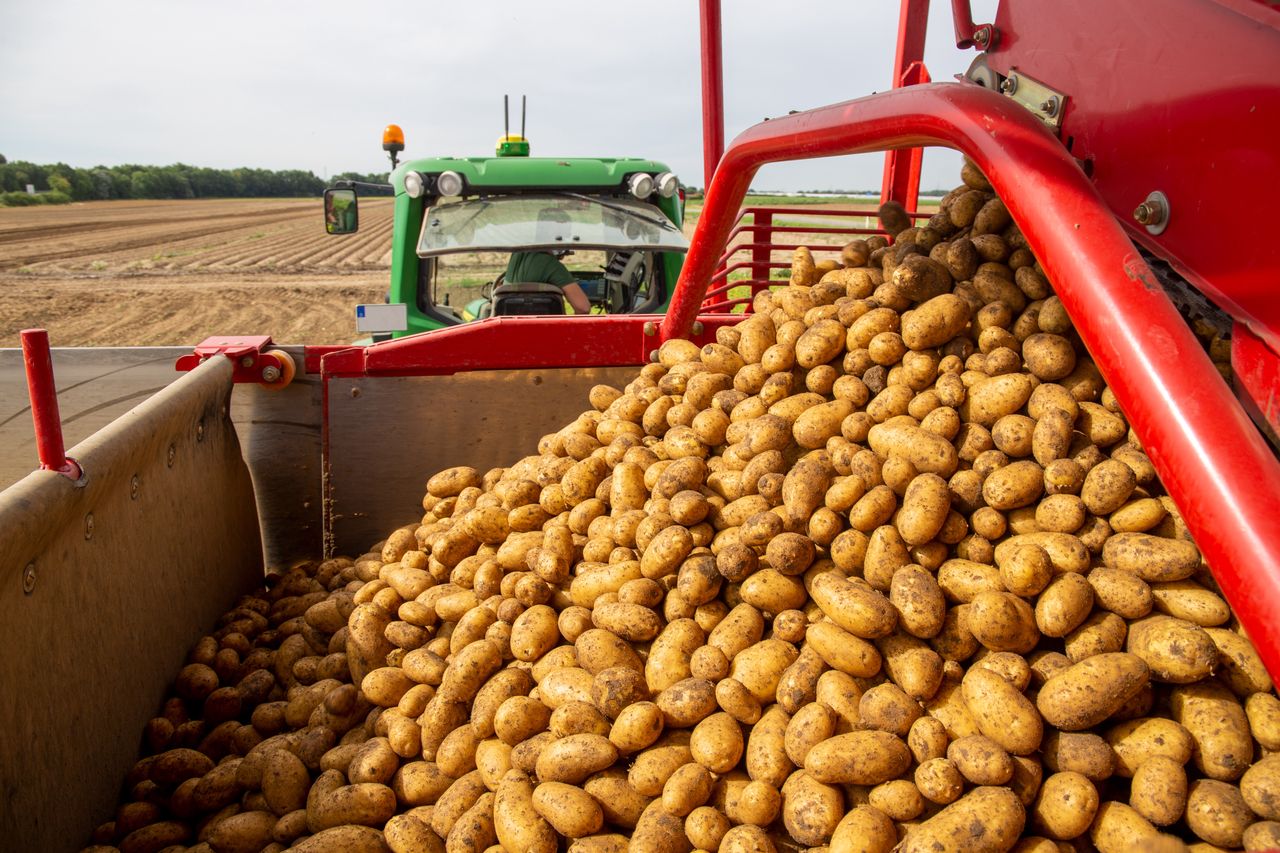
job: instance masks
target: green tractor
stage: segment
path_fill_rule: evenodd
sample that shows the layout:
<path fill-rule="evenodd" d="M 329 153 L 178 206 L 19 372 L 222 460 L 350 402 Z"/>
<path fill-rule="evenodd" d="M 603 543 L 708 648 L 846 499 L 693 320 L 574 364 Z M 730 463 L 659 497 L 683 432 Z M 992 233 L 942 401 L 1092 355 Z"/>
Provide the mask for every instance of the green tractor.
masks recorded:
<path fill-rule="evenodd" d="M 689 244 L 683 233 L 684 197 L 677 178 L 662 162 L 627 158 L 532 158 L 524 135 L 503 134 L 493 157 L 433 157 L 396 163 L 404 135 L 392 124 L 384 135 L 384 148 L 391 153 L 393 169 L 390 180 L 395 192 L 391 274 L 387 304 L 357 306 L 357 327 L 378 341 L 497 316 L 579 313 L 665 313 Z M 326 232 L 333 234 L 353 234 L 358 226 L 356 188 L 334 187 L 325 192 Z"/>

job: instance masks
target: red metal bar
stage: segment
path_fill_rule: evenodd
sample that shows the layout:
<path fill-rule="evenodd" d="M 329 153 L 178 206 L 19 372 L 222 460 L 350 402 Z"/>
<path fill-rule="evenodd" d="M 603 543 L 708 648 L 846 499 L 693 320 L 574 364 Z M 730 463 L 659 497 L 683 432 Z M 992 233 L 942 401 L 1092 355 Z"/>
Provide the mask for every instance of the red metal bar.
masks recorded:
<path fill-rule="evenodd" d="M 657 334 L 660 315 L 623 315 L 542 316 L 496 317 L 388 341 L 366 347 L 351 347 L 319 353 L 322 377 L 368 375 L 444 375 L 481 370 L 621 366 L 645 364 L 661 342 Z M 689 338 L 701 344 L 713 342 L 717 326 L 732 324 L 722 316 L 701 318 L 702 326 Z M 555 341 L 557 346 L 547 347 L 547 341 Z"/>
<path fill-rule="evenodd" d="M 720 0 L 700 0 L 701 71 L 703 115 L 704 188 L 710 184 L 724 148 L 724 107 Z"/>
<path fill-rule="evenodd" d="M 769 276 L 771 249 L 754 244 L 751 249 L 751 276 L 756 279 L 767 279 Z M 753 217 L 753 225 L 749 226 L 753 231 L 766 230 L 768 234 L 773 234 L 773 213 L 769 211 L 756 211 Z M 734 248 L 729 254 L 737 252 L 740 248 Z"/>
<path fill-rule="evenodd" d="M 82 473 L 80 466 L 66 455 L 47 331 L 43 329 L 28 329 L 20 332 L 26 374 L 39 461 L 41 469 L 56 472 L 77 481 Z"/>
<path fill-rule="evenodd" d="M 892 81 L 892 87 L 897 88 L 929 82 L 930 78 L 923 62 L 930 0 L 901 0 L 899 24 Z M 912 210 L 917 205 L 923 150 L 918 147 L 886 151 L 882 182 L 881 203 L 895 201 Z"/>
<path fill-rule="evenodd" d="M 1226 385 L 1152 273 L 1071 155 L 1031 113 L 998 93 L 970 84 L 936 83 L 905 88 L 771 120 L 744 131 L 730 144 L 708 193 L 673 301 L 659 333 L 664 340 L 688 332 L 743 198 L 757 170 L 766 163 L 920 145 L 945 145 L 965 152 L 988 177 L 1039 258 L 1080 335 L 1129 418 L 1220 584 L 1271 673 L 1280 678 L 1280 638 L 1272 630 L 1273 615 L 1280 606 L 1280 464 Z"/>
<path fill-rule="evenodd" d="M 981 50 L 987 50 L 995 46 L 997 31 L 992 24 L 976 25 L 973 20 L 970 0 L 952 0 L 952 8 L 957 48 L 964 49 L 972 47 Z"/>

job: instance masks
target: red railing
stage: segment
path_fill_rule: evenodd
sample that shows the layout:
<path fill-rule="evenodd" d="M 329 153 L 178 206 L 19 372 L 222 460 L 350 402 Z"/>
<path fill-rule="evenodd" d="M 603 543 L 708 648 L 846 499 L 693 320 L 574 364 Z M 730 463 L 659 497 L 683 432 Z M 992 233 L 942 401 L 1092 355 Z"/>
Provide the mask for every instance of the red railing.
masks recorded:
<path fill-rule="evenodd" d="M 742 208 L 727 238 L 727 248 L 719 259 L 716 271 L 711 277 L 701 310 L 708 313 L 749 313 L 752 299 L 760 290 L 787 282 L 771 278 L 771 270 L 790 268 L 790 258 L 774 259 L 774 252 L 789 252 L 803 246 L 815 252 L 839 252 L 847 241 L 856 237 L 886 233 L 878 225 L 878 211 L 873 208 L 845 210 L 830 210 L 824 204 L 792 207 L 764 206 Z M 812 225 L 804 223 L 774 225 L 774 216 L 805 219 L 849 218 L 862 217 L 877 225 L 872 226 L 846 226 Z M 779 243 L 773 240 L 776 234 L 804 234 L 837 235 L 845 239 L 833 243 L 812 241 Z M 933 214 L 916 211 L 909 214 L 913 220 L 928 219 Z M 749 270 L 749 277 L 735 279 L 731 275 L 742 270 Z M 749 260 L 734 259 L 744 253 L 749 254 Z M 743 235 L 749 235 L 747 242 L 737 242 Z M 731 297 L 733 291 L 740 291 L 739 295 Z M 746 306 L 742 311 L 737 311 L 738 306 Z"/>
<path fill-rule="evenodd" d="M 660 341 L 689 334 L 757 169 L 768 163 L 928 145 L 957 148 L 974 160 L 1003 199 L 1049 277 L 1083 341 L 1121 405 L 1224 592 L 1272 675 L 1280 677 L 1280 638 L 1272 629 L 1273 615 L 1280 606 L 1280 464 L 1090 180 L 1061 143 L 1025 108 L 996 92 L 971 84 L 941 83 L 908 87 L 760 123 L 739 135 L 725 152 L 711 186 L 669 311 L 660 327 Z"/>

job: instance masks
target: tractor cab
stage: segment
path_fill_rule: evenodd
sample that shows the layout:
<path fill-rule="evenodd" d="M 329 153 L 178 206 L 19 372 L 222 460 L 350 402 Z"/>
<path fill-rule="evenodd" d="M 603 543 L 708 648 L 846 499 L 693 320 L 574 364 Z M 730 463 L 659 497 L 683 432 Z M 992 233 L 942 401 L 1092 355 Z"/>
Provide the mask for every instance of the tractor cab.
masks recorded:
<path fill-rule="evenodd" d="M 396 194 L 389 294 L 391 325 L 374 331 L 375 339 L 413 334 L 495 316 L 581 313 L 588 307 L 591 314 L 663 313 L 670 301 L 689 243 L 682 231 L 684 208 L 678 179 L 663 163 L 627 158 L 542 158 L 529 156 L 529 141 L 522 136 L 503 134 L 492 157 L 410 159 L 393 170 L 390 179 Z M 345 224 L 357 222 L 355 191 L 349 188 L 326 192 L 327 231 L 350 234 Z M 580 288 L 586 299 L 565 293 L 570 284 Z"/>

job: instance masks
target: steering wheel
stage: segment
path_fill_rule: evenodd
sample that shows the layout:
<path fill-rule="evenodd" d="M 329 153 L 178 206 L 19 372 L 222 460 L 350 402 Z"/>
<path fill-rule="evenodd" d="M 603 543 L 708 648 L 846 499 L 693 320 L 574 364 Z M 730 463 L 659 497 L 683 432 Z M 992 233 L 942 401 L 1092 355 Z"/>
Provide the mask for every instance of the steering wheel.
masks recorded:
<path fill-rule="evenodd" d="M 616 295 L 613 286 L 609 287 L 609 300 L 608 313 L 629 313 L 634 307 L 634 295 L 637 290 L 636 280 L 644 265 L 645 259 L 645 253 L 641 251 L 633 251 L 615 280 L 609 282 L 610 286 L 615 283 L 619 285 Z"/>

